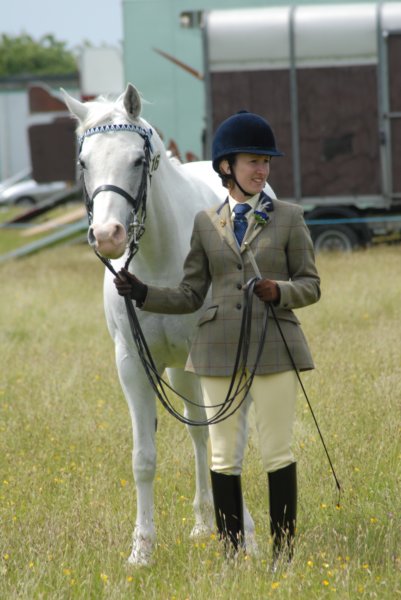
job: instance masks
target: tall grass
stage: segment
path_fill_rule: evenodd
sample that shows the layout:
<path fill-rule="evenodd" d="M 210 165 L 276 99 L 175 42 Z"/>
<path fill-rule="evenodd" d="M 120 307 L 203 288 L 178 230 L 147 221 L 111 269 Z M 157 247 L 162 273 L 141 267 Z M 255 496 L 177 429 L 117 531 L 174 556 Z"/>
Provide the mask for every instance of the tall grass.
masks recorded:
<path fill-rule="evenodd" d="M 317 369 L 303 378 L 344 492 L 338 509 L 335 484 L 305 399 L 299 397 L 296 436 L 300 497 L 296 556 L 291 566 L 273 575 L 268 570 L 271 550 L 268 527 L 267 482 L 260 461 L 255 436 L 251 433 L 243 478 L 245 497 L 256 524 L 261 557 L 243 559 L 234 565 L 226 562 L 214 536 L 197 542 L 190 540 L 194 486 L 192 448 L 184 427 L 159 408 L 158 467 L 155 489 L 158 542 L 154 567 L 138 569 L 127 566 L 135 514 L 135 492 L 131 470 L 131 428 L 128 410 L 116 379 L 113 346 L 106 331 L 102 306 L 102 266 L 86 246 L 53 249 L 25 259 L 0 265 L 1 290 L 0 319 L 0 599 L 163 599 L 275 599 L 366 598 L 390 599 L 401 598 L 401 400 L 400 313 L 401 281 L 400 247 L 380 247 L 353 254 L 317 257 L 324 295 L 318 304 L 298 312 L 313 351 Z"/>

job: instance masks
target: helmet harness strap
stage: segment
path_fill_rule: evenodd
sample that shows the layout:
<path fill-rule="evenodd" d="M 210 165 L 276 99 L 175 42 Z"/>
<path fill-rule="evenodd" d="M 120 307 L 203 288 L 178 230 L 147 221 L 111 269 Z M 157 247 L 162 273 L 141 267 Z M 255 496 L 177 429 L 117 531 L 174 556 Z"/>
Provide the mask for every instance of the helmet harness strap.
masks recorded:
<path fill-rule="evenodd" d="M 235 155 L 232 155 L 227 158 L 228 163 L 230 168 L 230 174 L 232 179 L 236 185 L 244 195 L 248 197 L 252 197 L 255 193 L 250 193 L 245 190 L 239 183 L 235 174 L 234 167 L 235 159 Z"/>

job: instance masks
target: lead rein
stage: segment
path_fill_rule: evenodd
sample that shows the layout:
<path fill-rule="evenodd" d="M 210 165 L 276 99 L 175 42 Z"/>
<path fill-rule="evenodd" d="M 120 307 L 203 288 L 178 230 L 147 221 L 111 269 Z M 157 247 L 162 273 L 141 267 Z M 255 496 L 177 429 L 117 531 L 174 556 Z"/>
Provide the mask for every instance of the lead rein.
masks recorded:
<path fill-rule="evenodd" d="M 278 328 L 281 337 L 285 346 L 293 368 L 296 374 L 303 393 L 306 400 L 315 424 L 325 452 L 327 458 L 335 481 L 339 496 L 338 497 L 337 507 L 340 507 L 341 487 L 338 479 L 330 456 L 324 439 L 318 423 L 310 401 L 299 372 L 278 320 L 274 308 L 273 303 L 268 303 L 275 322 Z M 262 276 L 251 248 L 246 241 L 244 244 L 250 262 L 258 279 L 262 279 Z"/>

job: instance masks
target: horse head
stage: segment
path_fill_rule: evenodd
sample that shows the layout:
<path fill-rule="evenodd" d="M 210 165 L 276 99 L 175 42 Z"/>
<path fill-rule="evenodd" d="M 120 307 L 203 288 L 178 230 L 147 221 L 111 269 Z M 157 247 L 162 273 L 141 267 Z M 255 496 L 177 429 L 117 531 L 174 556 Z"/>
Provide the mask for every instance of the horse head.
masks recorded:
<path fill-rule="evenodd" d="M 89 219 L 88 242 L 103 258 L 114 259 L 122 256 L 129 245 L 135 244 L 143 229 L 148 178 L 150 168 L 151 152 L 153 140 L 158 137 L 144 120 L 140 118 L 141 108 L 141 101 L 138 91 L 129 83 L 124 93 L 115 101 L 111 102 L 102 98 L 83 103 L 73 98 L 63 90 L 64 99 L 70 112 L 78 121 L 79 150 L 78 163 L 82 172 L 83 186 Z"/>

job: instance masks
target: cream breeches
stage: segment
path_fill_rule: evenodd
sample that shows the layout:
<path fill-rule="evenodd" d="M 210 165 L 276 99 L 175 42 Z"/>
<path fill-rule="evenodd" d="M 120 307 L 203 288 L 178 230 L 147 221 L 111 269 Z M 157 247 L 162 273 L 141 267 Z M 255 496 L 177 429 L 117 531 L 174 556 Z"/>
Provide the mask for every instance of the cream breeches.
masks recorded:
<path fill-rule="evenodd" d="M 211 445 L 211 470 L 230 475 L 237 475 L 241 474 L 248 433 L 248 411 L 252 401 L 254 406 L 261 456 L 264 468 L 269 473 L 285 467 L 294 462 L 294 457 L 291 449 L 298 382 L 295 371 L 287 371 L 268 375 L 255 376 L 252 385 L 250 392 L 241 407 L 227 419 L 219 423 L 210 425 L 209 430 Z M 212 406 L 223 402 L 228 392 L 230 377 L 207 377 L 201 376 L 200 380 L 208 419 L 216 413 L 217 409 Z M 241 396 L 233 402 L 233 406 L 238 406 Z"/>

